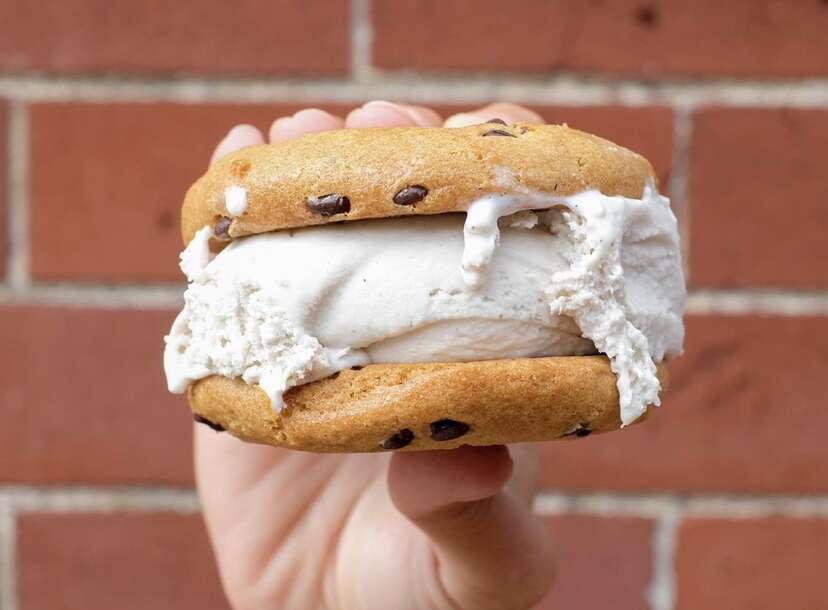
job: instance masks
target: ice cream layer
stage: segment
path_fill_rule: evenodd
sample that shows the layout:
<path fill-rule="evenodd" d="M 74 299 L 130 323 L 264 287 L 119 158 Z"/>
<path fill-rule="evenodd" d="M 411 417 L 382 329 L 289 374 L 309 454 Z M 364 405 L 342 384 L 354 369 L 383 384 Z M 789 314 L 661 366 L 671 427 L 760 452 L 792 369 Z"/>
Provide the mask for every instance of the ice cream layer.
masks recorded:
<path fill-rule="evenodd" d="M 182 268 L 190 281 L 184 307 L 166 340 L 165 365 L 170 391 L 182 393 L 193 380 L 216 374 L 259 384 L 279 410 L 283 391 L 354 365 L 384 362 L 465 361 L 605 352 L 618 376 L 623 423 L 632 422 L 648 405 L 659 402 L 654 362 L 681 352 L 684 293 L 675 222 L 666 200 L 649 189 L 644 201 L 606 197 L 594 191 L 567 198 L 531 194 L 487 197 L 471 204 L 467 213 L 362 221 L 277 232 L 237 239 L 211 261 L 207 248 L 210 229 L 205 227 L 182 254 Z"/>

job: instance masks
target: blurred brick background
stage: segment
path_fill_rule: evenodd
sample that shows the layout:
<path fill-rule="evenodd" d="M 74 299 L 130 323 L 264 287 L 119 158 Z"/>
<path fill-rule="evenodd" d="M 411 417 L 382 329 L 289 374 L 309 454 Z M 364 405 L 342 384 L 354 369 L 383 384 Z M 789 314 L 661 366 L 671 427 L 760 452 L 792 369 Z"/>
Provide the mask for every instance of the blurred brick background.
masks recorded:
<path fill-rule="evenodd" d="M 650 157 L 681 219 L 691 287 L 686 355 L 675 364 L 673 387 L 662 412 L 646 424 L 612 435 L 544 446 L 543 493 L 537 503 L 564 555 L 559 585 L 542 607 L 639 610 L 751 610 L 828 608 L 823 572 L 828 562 L 828 407 L 823 381 L 828 371 L 828 5 L 824 0 L 667 0 L 519 1 L 504 5 L 496 0 L 250 0 L 246 2 L 66 0 L 0 1 L 0 412 L 0 610 L 225 607 L 192 489 L 189 420 L 182 398 L 166 395 L 161 370 L 161 340 L 179 304 L 178 210 L 184 190 L 203 170 L 212 147 L 233 123 L 251 122 L 265 129 L 273 119 L 309 104 L 339 111 L 373 98 L 436 104 L 444 113 L 500 99 L 525 103 L 552 120 L 599 133 Z"/>

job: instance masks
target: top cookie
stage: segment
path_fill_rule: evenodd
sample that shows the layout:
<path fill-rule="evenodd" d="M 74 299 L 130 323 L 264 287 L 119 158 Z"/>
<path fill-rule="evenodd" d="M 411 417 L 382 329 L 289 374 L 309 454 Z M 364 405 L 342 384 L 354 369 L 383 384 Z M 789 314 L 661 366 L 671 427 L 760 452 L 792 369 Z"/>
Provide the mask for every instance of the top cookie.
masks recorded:
<path fill-rule="evenodd" d="M 220 159 L 187 192 L 182 211 L 182 236 L 186 244 L 204 225 L 211 225 L 217 238 L 224 239 L 277 230 L 344 221 L 409 215 L 463 212 L 472 201 L 485 194 L 519 192 L 527 190 L 568 195 L 595 188 L 605 194 L 639 198 L 648 177 L 656 180 L 651 164 L 641 156 L 602 138 L 561 125 L 503 124 L 492 122 L 460 128 L 426 128 L 420 127 L 349 129 L 310 134 L 282 143 L 245 148 Z"/>

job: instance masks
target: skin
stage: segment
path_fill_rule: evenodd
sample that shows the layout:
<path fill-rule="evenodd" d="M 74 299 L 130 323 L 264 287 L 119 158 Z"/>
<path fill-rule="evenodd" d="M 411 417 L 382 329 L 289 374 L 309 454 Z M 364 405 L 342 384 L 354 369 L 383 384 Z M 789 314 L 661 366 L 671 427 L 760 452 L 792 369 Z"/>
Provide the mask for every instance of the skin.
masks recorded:
<path fill-rule="evenodd" d="M 195 426 L 195 461 L 198 489 L 225 591 L 235 610 L 291 609 L 370 610 L 518 610 L 530 607 L 546 594 L 554 577 L 554 560 L 542 524 L 531 512 L 539 457 L 535 445 L 468 447 L 447 451 L 359 455 L 320 455 L 247 444 L 203 426 Z M 344 119 L 314 108 L 275 120 L 268 133 L 269 142 L 282 141 L 307 133 L 344 128 L 445 124 L 439 114 L 425 107 L 373 101 L 353 110 Z M 533 111 L 510 104 L 496 104 L 448 118 L 447 126 L 474 124 L 498 117 L 508 121 L 543 122 Z M 253 126 L 241 125 L 232 129 L 215 150 L 213 160 L 241 148 L 266 142 L 264 135 Z"/>

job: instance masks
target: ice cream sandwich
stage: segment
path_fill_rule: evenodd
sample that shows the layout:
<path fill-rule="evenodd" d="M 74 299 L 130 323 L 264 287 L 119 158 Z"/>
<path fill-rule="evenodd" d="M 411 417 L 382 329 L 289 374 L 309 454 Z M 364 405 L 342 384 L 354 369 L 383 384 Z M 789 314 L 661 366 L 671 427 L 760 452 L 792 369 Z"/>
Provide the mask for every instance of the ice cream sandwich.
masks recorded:
<path fill-rule="evenodd" d="M 189 280 L 184 306 L 166 339 L 164 362 L 170 392 L 186 393 L 196 420 L 248 441 L 319 452 L 362 452 L 447 448 L 579 437 L 620 428 L 640 419 L 660 403 L 667 379 L 666 362 L 682 352 L 685 291 L 676 220 L 646 158 L 601 138 L 565 126 L 492 123 L 459 128 L 383 128 L 329 131 L 276 144 L 248 147 L 220 159 L 189 190 L 183 203 L 181 268 Z"/>

